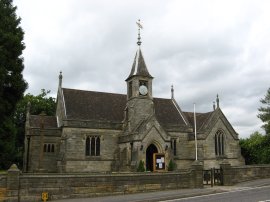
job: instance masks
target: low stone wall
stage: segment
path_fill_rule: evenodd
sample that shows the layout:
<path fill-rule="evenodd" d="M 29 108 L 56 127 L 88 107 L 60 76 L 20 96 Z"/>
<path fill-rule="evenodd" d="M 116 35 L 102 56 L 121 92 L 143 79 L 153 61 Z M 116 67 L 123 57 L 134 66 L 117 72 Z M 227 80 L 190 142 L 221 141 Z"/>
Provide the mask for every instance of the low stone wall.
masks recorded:
<path fill-rule="evenodd" d="M 0 188 L 5 188 L 6 186 L 6 173 L 2 173 L 4 174 L 0 174 Z"/>
<path fill-rule="evenodd" d="M 101 174 L 23 174 L 14 168 L 14 167 L 8 171 L 7 178 L 6 201 L 41 201 L 41 196 L 42 192 L 48 192 L 49 196 L 49 200 L 57 199 L 70 198 L 91 197 L 105 195 L 126 194 L 133 193 L 171 189 L 194 188 L 202 188 L 202 165 L 193 165 L 191 170 L 184 172 L 147 173 L 123 173 Z"/>
<path fill-rule="evenodd" d="M 0 174 L 0 201 L 3 201 L 5 199 L 6 195 L 6 183 L 7 185 L 6 178 L 6 174 Z"/>
<path fill-rule="evenodd" d="M 47 174 L 37 173 L 35 174 L 23 173 L 13 164 L 6 174 L 0 174 L 0 201 L 22 201 L 41 201 L 41 196 L 42 192 L 48 192 L 50 200 L 69 198 L 75 198 L 101 196 L 107 195 L 124 194 L 143 192 L 156 191 L 172 189 L 195 188 L 203 188 L 203 170 L 202 165 L 198 163 L 194 163 L 191 169 L 186 171 L 173 172 L 155 173 L 148 172 L 144 173 L 122 173 L 100 174 L 52 174 L 54 173 Z M 266 178 L 270 178 L 270 165 L 234 166 L 223 162 L 220 166 L 223 173 L 223 185 L 232 185 L 241 182 L 255 179 Z"/>
<path fill-rule="evenodd" d="M 233 185 L 241 182 L 248 181 L 256 179 L 270 178 L 270 164 L 262 165 L 256 165 L 236 166 L 230 166 L 230 164 L 222 164 L 221 166 L 223 170 L 223 184 L 226 185 Z"/>

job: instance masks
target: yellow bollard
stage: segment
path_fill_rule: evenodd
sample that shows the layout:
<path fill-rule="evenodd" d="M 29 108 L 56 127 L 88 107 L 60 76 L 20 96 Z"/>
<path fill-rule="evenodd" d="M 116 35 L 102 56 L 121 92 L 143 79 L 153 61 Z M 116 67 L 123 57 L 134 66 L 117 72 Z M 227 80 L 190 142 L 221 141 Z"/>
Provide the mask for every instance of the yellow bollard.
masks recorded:
<path fill-rule="evenodd" d="M 48 192 L 42 192 L 42 200 L 45 202 L 48 200 Z"/>

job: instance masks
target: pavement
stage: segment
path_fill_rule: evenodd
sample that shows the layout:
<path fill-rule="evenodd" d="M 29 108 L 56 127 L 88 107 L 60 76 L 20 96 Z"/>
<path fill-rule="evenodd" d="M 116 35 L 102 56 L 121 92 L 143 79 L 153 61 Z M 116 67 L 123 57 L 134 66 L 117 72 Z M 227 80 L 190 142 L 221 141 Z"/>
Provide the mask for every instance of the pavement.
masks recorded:
<path fill-rule="evenodd" d="M 79 202 L 77 201 L 84 202 L 139 202 L 145 201 L 149 202 L 160 201 L 174 199 L 179 198 L 183 198 L 213 194 L 225 192 L 237 191 L 257 187 L 270 186 L 270 178 L 266 179 L 261 179 L 240 183 L 233 186 L 216 186 L 212 187 L 210 186 L 206 186 L 200 189 L 188 189 L 170 190 L 154 192 L 140 193 L 134 194 L 118 195 L 90 198 L 68 199 L 55 200 L 55 202 Z"/>

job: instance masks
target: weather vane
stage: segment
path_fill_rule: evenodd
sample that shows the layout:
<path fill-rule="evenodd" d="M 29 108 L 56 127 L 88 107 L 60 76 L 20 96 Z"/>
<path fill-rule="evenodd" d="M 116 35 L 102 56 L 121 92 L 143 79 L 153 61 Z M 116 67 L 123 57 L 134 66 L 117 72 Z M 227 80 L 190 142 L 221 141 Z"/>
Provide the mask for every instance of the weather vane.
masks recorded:
<path fill-rule="evenodd" d="M 142 42 L 141 41 L 140 33 L 140 29 L 143 29 L 143 27 L 141 23 L 140 22 L 140 18 L 136 23 L 138 27 L 138 40 L 137 44 L 140 46 Z"/>

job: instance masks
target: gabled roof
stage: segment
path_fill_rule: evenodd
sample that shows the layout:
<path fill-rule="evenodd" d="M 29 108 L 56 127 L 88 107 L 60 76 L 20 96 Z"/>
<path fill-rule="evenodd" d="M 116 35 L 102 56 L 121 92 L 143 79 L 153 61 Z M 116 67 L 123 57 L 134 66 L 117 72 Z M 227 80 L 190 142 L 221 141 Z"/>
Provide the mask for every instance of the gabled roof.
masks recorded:
<path fill-rule="evenodd" d="M 197 131 L 201 131 L 200 130 L 202 127 L 203 126 L 207 123 L 209 119 L 214 112 L 213 110 L 212 112 L 202 113 L 196 113 L 196 125 Z M 194 113 L 192 112 L 183 112 L 186 116 L 189 122 L 192 126 L 193 128 L 194 126 Z"/>
<path fill-rule="evenodd" d="M 148 71 L 148 70 L 145 63 L 140 47 L 139 47 L 136 53 L 132 67 L 130 74 L 126 80 L 127 80 L 133 76 L 141 76 L 153 78 Z"/>
<path fill-rule="evenodd" d="M 209 133 L 215 125 L 218 120 L 221 120 L 224 124 L 226 128 L 230 131 L 230 133 L 234 139 L 238 139 L 238 135 L 230 123 L 225 116 L 220 108 L 215 109 L 217 110 L 211 112 L 205 113 L 196 113 L 196 117 L 197 131 L 202 133 L 205 134 L 201 137 L 204 138 L 206 138 Z M 194 129 L 194 114 L 191 112 L 184 112 L 184 113 L 193 127 Z"/>
<path fill-rule="evenodd" d="M 105 121 L 117 123 L 121 123 L 124 119 L 124 111 L 126 107 L 127 97 L 123 94 L 119 94 L 100 92 L 79 90 L 73 89 L 62 88 L 64 105 L 65 106 L 66 116 L 67 119 L 76 120 L 84 120 Z M 194 114 L 191 112 L 179 112 L 176 105 L 174 104 L 172 99 L 157 98 L 153 98 L 154 105 L 155 109 L 155 114 L 157 119 L 161 125 L 166 126 L 194 126 Z M 196 117 L 197 129 L 199 131 L 209 122 L 211 115 L 215 112 L 210 112 L 206 113 L 196 113 Z M 57 121 L 55 116 L 43 116 L 44 124 L 44 128 L 57 128 Z M 41 127 L 42 116 L 36 115 L 30 115 L 29 121 L 31 127 Z M 182 118 L 185 117 L 186 121 Z"/>
<path fill-rule="evenodd" d="M 63 88 L 63 93 L 66 111 L 66 115 L 67 119 L 90 120 L 102 121 L 121 122 L 124 120 L 124 111 L 126 107 L 127 98 L 126 95 L 100 92 L 90 91 L 84 91 L 80 90 L 70 89 Z M 153 100 L 155 109 L 155 113 L 158 120 L 162 125 L 170 124 L 179 125 L 184 125 L 185 123 L 172 101 L 171 99 L 155 98 Z"/>
<path fill-rule="evenodd" d="M 185 122 L 174 104 L 172 100 L 172 99 L 154 98 L 155 113 L 159 122 L 162 124 L 179 125 L 186 125 Z"/>
<path fill-rule="evenodd" d="M 44 124 L 44 128 L 57 128 L 57 121 L 55 116 L 48 116 L 34 115 L 30 115 L 29 118 L 29 122 L 31 127 L 40 128 L 41 126 L 42 120 Z"/>
<path fill-rule="evenodd" d="M 66 118 L 69 119 L 93 120 L 119 122 L 123 121 L 124 111 L 126 104 L 126 99 L 127 101 L 126 95 L 100 92 L 69 89 L 63 88 L 63 93 L 66 111 Z"/>

